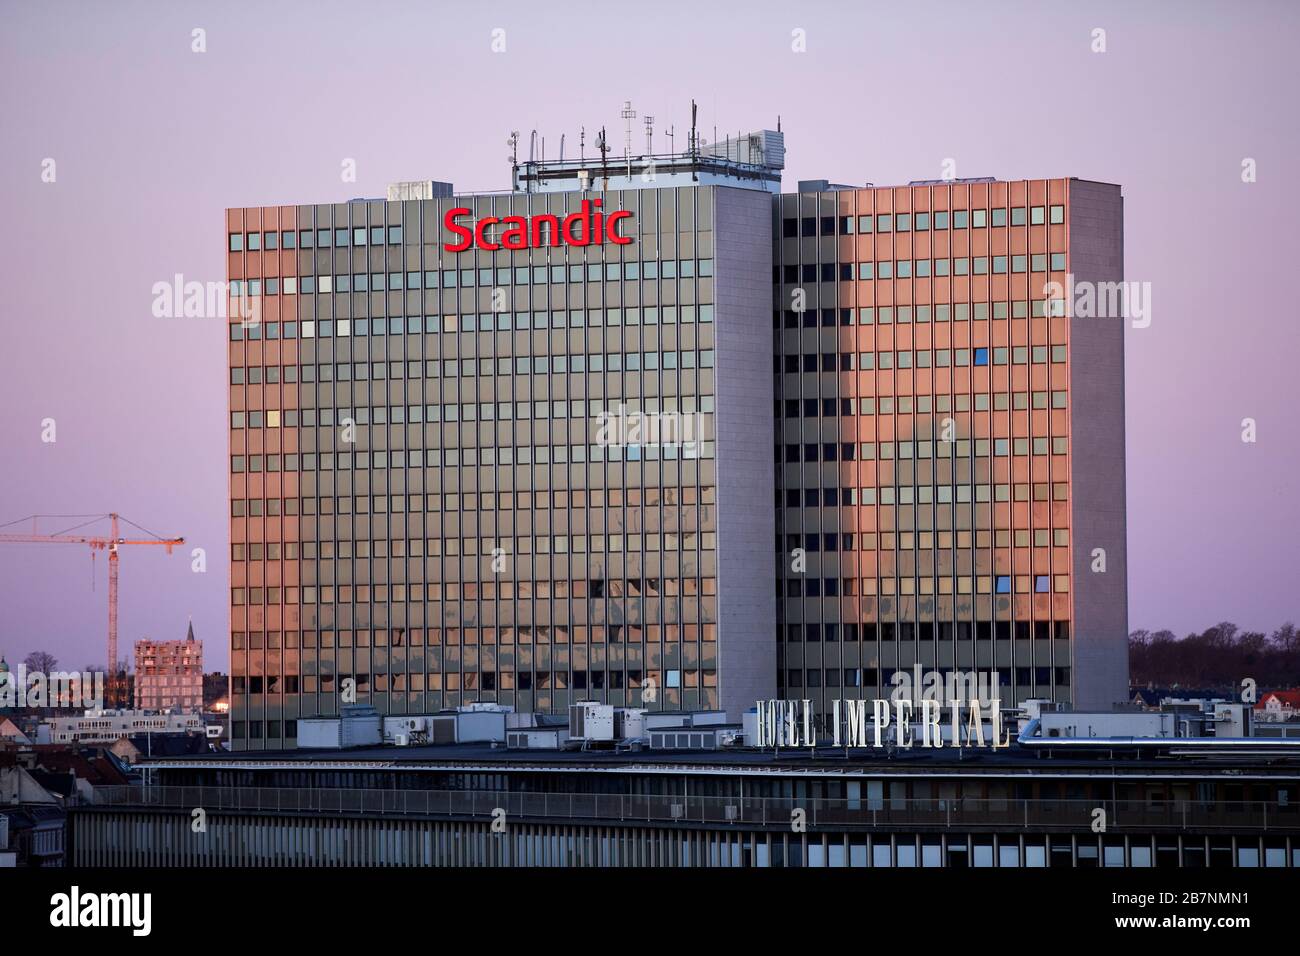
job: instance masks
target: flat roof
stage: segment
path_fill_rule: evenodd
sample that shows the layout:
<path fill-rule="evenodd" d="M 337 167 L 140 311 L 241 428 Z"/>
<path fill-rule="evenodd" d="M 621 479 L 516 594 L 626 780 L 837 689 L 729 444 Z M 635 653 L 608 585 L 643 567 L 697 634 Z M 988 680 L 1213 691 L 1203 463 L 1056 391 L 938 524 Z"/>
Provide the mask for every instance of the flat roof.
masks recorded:
<path fill-rule="evenodd" d="M 404 771 L 524 771 L 721 774 L 758 773 L 817 774 L 822 776 L 919 773 L 965 775 L 1022 773 L 1045 776 L 1152 774 L 1178 776 L 1216 770 L 1244 777 L 1246 772 L 1266 776 L 1300 776 L 1300 755 L 1253 752 L 1237 754 L 1221 751 L 1172 756 L 1143 755 L 1113 759 L 1106 750 L 1041 753 L 1024 748 L 898 749 L 892 752 L 824 747 L 776 752 L 745 748 L 721 750 L 538 750 L 508 749 L 481 744 L 377 746 L 213 753 L 142 761 L 143 766 L 162 769 L 206 768 L 219 769 L 390 769 Z M 1118 743 L 1114 750 L 1128 749 Z"/>

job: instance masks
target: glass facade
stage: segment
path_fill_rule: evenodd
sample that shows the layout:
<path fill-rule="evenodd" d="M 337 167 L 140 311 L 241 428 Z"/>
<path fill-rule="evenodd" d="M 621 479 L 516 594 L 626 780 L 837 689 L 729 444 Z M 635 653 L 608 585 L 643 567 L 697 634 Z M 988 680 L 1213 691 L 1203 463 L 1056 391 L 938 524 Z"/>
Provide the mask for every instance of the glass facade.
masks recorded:
<path fill-rule="evenodd" d="M 382 714 L 420 714 L 481 700 L 552 713 L 580 700 L 671 710 L 725 708 L 734 721 L 762 695 L 809 699 L 824 719 L 834 699 L 887 695 L 898 672 L 980 673 L 998 679 L 1004 704 L 1039 696 L 1091 706 L 1126 686 L 1123 504 L 1122 327 L 1082 326 L 1050 283 L 1122 275 L 1119 188 L 1061 180 L 932 184 L 777 195 L 716 185 L 600 192 L 605 212 L 631 212 L 620 228 L 633 242 L 448 252 L 445 216 L 499 244 L 502 218 L 571 215 L 591 193 L 559 192 L 229 210 L 225 237 L 232 294 L 257 303 L 258 322 L 230 321 L 231 622 L 233 737 L 236 748 L 292 746 L 299 717 L 336 714 L 342 703 L 374 704 Z"/>
<path fill-rule="evenodd" d="M 230 211 L 232 295 L 259 288 L 260 321 L 230 323 L 231 617 L 235 746 L 276 747 L 292 741 L 298 716 L 338 713 L 340 703 L 374 704 L 384 714 L 425 713 L 474 701 L 495 701 L 523 710 L 563 712 L 570 702 L 585 699 L 671 710 L 718 707 L 718 591 L 714 190 L 706 187 L 606 193 L 605 208 L 632 211 L 632 244 L 450 253 L 443 247 L 445 210 L 466 205 L 474 217 L 571 213 L 581 198 L 573 194 L 509 195 Z"/>
<path fill-rule="evenodd" d="M 1068 284 L 1070 180 L 938 184 L 783 195 L 774 206 L 773 315 L 777 489 L 778 697 L 811 699 L 825 726 L 833 699 L 890 696 L 898 674 L 976 672 L 997 677 L 1004 705 L 1034 697 L 1072 701 L 1074 601 L 1078 580 L 1072 496 L 1071 320 L 1049 283 Z M 1122 425 L 1116 434 L 1122 468 Z"/>

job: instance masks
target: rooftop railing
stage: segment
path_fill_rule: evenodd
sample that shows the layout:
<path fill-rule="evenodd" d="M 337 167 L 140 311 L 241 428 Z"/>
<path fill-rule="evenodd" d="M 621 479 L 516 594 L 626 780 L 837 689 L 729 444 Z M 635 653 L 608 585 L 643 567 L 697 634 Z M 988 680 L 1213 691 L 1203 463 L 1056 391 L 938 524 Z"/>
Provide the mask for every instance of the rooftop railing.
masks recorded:
<path fill-rule="evenodd" d="M 916 799 L 819 799 L 512 792 L 482 791 L 124 786 L 95 788 L 92 806 L 264 813 L 490 819 L 504 811 L 509 819 L 590 821 L 750 827 L 788 827 L 800 812 L 806 826 L 831 828 L 1034 829 L 1089 831 L 1100 821 L 1097 811 L 1104 811 L 1105 832 L 1147 830 L 1189 830 L 1300 831 L 1300 805 L 1263 801 L 1218 802 L 1189 800 L 1123 801 L 963 798 Z"/>

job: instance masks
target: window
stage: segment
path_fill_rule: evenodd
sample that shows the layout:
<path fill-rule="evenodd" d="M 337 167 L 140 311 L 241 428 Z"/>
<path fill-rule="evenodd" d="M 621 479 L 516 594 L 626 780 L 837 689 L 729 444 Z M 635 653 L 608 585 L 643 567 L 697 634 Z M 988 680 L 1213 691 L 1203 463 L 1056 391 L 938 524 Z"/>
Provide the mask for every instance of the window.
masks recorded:
<path fill-rule="evenodd" d="M 1050 224 L 1062 224 L 1064 221 L 1064 209 L 1063 205 L 1052 205 L 1049 210 L 1050 214 Z"/>
<path fill-rule="evenodd" d="M 234 252 L 239 252 L 244 250 L 244 237 L 242 233 L 231 233 L 229 237 L 229 251 Z"/>
<path fill-rule="evenodd" d="M 975 356 L 974 365 L 979 366 L 985 366 L 989 364 L 989 352 L 988 348 L 977 348 L 975 351 Z"/>

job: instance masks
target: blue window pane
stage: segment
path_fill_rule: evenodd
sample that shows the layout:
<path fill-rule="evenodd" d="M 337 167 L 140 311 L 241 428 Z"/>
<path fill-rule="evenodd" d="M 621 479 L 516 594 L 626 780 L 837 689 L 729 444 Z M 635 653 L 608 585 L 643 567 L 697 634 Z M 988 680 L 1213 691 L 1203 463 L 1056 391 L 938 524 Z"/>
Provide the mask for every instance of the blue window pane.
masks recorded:
<path fill-rule="evenodd" d="M 985 366 L 989 364 L 989 352 L 988 348 L 977 348 L 975 351 L 975 359 L 974 364 L 977 366 Z"/>

